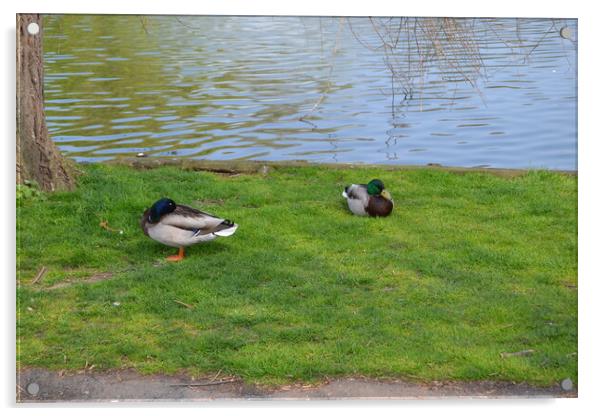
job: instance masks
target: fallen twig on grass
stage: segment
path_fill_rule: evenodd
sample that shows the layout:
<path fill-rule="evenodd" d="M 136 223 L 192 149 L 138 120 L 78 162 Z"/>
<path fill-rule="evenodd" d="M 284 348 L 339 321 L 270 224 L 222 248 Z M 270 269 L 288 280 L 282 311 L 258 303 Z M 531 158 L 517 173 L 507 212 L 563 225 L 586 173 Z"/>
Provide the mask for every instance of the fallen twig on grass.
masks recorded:
<path fill-rule="evenodd" d="M 35 277 L 32 281 L 32 284 L 35 284 L 39 282 L 47 272 L 49 270 L 44 266 L 42 266 Z"/>
<path fill-rule="evenodd" d="M 106 229 L 107 231 L 116 232 L 120 234 L 123 234 L 123 230 L 115 229 L 109 226 L 107 220 L 102 220 L 99 224 L 100 227 Z"/>
<path fill-rule="evenodd" d="M 171 387 L 198 387 L 207 386 L 218 385 L 237 382 L 239 380 L 237 379 L 230 379 L 226 380 L 223 380 L 210 382 L 202 383 L 186 383 L 174 384 L 170 384 Z"/>
<path fill-rule="evenodd" d="M 220 374 L 222 370 L 223 369 L 220 369 L 211 380 L 211 382 L 214 382 Z"/>
<path fill-rule="evenodd" d="M 194 307 L 195 306 L 190 305 L 178 300 L 174 300 L 174 302 L 179 304 L 189 309 L 193 309 Z"/>
<path fill-rule="evenodd" d="M 500 353 L 500 358 L 505 358 L 515 356 L 527 356 L 532 354 L 536 351 L 532 349 L 526 349 L 528 350 L 524 350 L 516 352 L 504 352 Z"/>

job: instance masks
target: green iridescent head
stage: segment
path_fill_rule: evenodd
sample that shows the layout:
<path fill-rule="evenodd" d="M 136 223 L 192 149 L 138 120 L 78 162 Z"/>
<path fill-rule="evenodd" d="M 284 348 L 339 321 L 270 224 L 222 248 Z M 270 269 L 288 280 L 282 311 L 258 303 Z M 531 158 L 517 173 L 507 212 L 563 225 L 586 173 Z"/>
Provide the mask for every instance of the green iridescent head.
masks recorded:
<path fill-rule="evenodd" d="M 368 194 L 372 196 L 376 196 L 380 195 L 385 188 L 383 182 L 378 179 L 374 179 L 369 182 L 367 186 L 367 190 Z"/>

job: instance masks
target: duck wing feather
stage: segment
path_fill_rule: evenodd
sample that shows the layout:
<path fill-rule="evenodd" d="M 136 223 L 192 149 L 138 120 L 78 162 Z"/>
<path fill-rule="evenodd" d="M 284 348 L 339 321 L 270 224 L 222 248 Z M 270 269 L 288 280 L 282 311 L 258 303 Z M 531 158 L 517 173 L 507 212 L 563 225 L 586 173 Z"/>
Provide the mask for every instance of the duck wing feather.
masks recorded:
<path fill-rule="evenodd" d="M 363 184 L 351 184 L 345 188 L 343 195 L 345 198 L 355 200 L 360 200 L 367 206 L 370 195 L 368 193 L 367 189 L 367 185 Z"/>
<path fill-rule="evenodd" d="M 184 205 L 177 205 L 175 210 L 173 212 L 162 217 L 160 221 L 162 224 L 192 231 L 198 235 L 203 234 L 207 234 L 215 232 L 231 227 L 232 223 L 229 221 Z"/>

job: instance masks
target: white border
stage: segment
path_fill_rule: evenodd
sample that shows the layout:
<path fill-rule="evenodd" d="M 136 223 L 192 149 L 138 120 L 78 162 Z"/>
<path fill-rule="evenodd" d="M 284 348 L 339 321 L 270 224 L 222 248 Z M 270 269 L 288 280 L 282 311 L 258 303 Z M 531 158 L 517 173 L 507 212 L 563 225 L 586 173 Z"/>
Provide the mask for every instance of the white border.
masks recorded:
<path fill-rule="evenodd" d="M 108 13 L 131 14 L 176 14 L 180 15 L 199 14 L 271 15 L 373 16 L 451 16 L 462 17 L 466 16 L 485 17 L 491 16 L 502 17 L 576 17 L 580 9 L 572 2 L 551 1 L 541 2 L 541 8 L 531 2 L 515 0 L 508 0 L 501 2 L 487 2 L 472 0 L 434 1 L 413 1 L 409 2 L 378 0 L 373 0 L 361 2 L 316 0 L 294 1 L 258 0 L 192 1 L 175 0 L 171 1 L 133 0 L 128 1 L 110 0 L 99 2 L 84 2 L 77 0 L 26 0 L 19 2 L 18 12 L 61 13 Z"/>
<path fill-rule="evenodd" d="M 294 404 L 245 402 L 236 404 L 213 403 L 180 407 L 177 412 L 199 412 L 199 406 L 212 413 L 249 412 L 253 414 L 305 414 L 309 412 L 330 412 L 336 408 L 352 414 L 365 414 L 370 408 L 382 413 L 399 414 L 400 410 L 469 415 L 474 414 L 505 414 L 519 410 L 538 413 L 567 415 L 569 411 L 590 414 L 589 409 L 601 408 L 597 383 L 600 378 L 602 347 L 599 333 L 601 281 L 602 276 L 597 258 L 600 254 L 599 242 L 602 231 L 600 224 L 600 184 L 598 172 L 601 136 L 599 123 L 600 77 L 600 45 L 602 21 L 590 2 L 549 1 L 533 2 L 509 0 L 496 2 L 459 0 L 419 2 L 374 0 L 362 2 L 314 0 L 294 1 L 240 0 L 220 1 L 137 0 L 133 1 L 111 0 L 92 2 L 77 0 L 23 0 L 9 4 L 2 3 L 3 48 L 1 69 L 4 95 L 0 102 L 0 113 L 3 123 L 2 168 L 4 179 L 1 183 L 3 223 L 8 229 L 3 234 L 2 262 L 4 266 L 4 318 L 2 322 L 5 335 L 3 344 L 2 404 L 14 412 L 14 282 L 14 192 L 15 60 L 14 38 L 15 12 L 67 13 L 192 14 L 280 15 L 415 16 L 571 17 L 579 19 L 579 150 L 579 361 L 579 399 L 551 400 L 432 401 L 422 402 L 303 402 Z M 105 413 L 106 407 L 88 407 L 84 410 L 73 406 L 64 409 L 55 405 L 42 411 L 53 414 Z M 124 413 L 133 407 L 144 407 L 144 413 L 158 414 L 166 411 L 166 403 L 152 406 L 133 405 L 110 410 Z M 18 411 L 27 413 L 41 410 L 35 405 Z"/>

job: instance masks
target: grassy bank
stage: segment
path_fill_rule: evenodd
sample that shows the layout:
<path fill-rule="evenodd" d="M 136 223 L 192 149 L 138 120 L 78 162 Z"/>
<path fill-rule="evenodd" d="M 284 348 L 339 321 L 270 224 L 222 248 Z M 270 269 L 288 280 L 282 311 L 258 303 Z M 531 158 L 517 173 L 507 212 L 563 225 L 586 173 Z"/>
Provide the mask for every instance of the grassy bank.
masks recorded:
<path fill-rule="evenodd" d="M 62 369 L 134 368 L 144 373 L 187 371 L 196 375 L 220 371 L 260 383 L 285 383 L 354 374 L 422 379 L 491 379 L 525 381 L 546 386 L 567 377 L 577 380 L 577 236 L 576 177 L 548 172 L 531 172 L 509 179 L 485 173 L 452 173 L 441 170 L 322 169 L 315 167 L 276 168 L 265 174 L 226 174 L 186 171 L 172 167 L 144 170 L 102 165 L 87 165 L 76 192 L 22 197 L 18 211 L 18 358 L 20 365 Z M 241 225 L 234 236 L 188 249 L 185 262 L 167 264 L 162 258 L 176 252 L 145 237 L 137 225 L 142 211 L 162 195 L 233 220 Z M 392 217 L 382 219 L 360 218 L 349 214 L 340 193 L 345 184 L 381 177 L 397 203 Z M 499 353 L 535 350 L 530 354 L 502 358 Z M 36 283 L 32 283 L 41 267 L 49 270 Z M 98 225 L 107 220 L 108 229 Z"/>

